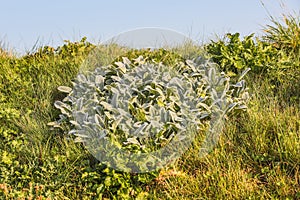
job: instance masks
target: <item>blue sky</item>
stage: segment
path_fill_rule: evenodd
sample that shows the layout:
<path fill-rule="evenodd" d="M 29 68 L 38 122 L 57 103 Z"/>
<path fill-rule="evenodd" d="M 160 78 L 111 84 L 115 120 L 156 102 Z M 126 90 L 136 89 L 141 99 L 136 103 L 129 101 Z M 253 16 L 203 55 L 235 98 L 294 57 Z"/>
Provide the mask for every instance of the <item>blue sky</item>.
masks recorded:
<path fill-rule="evenodd" d="M 13 49 L 19 52 L 23 52 L 32 48 L 34 44 L 38 41 L 38 45 L 50 45 L 55 46 L 63 43 L 63 40 L 79 40 L 82 36 L 87 36 L 89 41 L 94 42 L 102 42 L 122 32 L 142 27 L 155 27 L 171 29 L 180 32 L 189 36 L 194 40 L 203 41 L 214 38 L 215 34 L 222 35 L 227 32 L 239 32 L 243 35 L 247 35 L 251 33 L 259 33 L 264 25 L 269 22 L 268 16 L 267 12 L 259 0 L 188 0 L 184 1 L 168 0 L 157 0 L 145 1 L 129 0 L 125 1 L 109 0 L 105 1 L 97 0 L 88 0 L 84 1 L 80 0 L 28 0 L 24 1 L 16 0 L 7 0 L 1 2 L 0 23 L 0 42 L 5 46 Z M 280 17 L 280 13 L 285 12 L 294 12 L 299 13 L 300 5 L 300 0 L 283 0 L 285 7 L 280 9 L 280 0 L 263 0 L 266 7 L 273 16 Z"/>

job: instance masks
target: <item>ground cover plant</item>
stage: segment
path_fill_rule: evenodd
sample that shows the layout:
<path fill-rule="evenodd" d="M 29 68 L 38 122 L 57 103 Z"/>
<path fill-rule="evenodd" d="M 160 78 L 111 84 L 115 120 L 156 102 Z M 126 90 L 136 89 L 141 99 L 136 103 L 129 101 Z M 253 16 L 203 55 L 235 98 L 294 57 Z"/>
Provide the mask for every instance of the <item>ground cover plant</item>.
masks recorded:
<path fill-rule="evenodd" d="M 198 137 L 189 150 L 173 164 L 159 171 L 141 174 L 119 172 L 100 163 L 79 143 L 75 143 L 66 132 L 72 129 L 68 124 L 62 124 L 63 128 L 53 128 L 47 124 L 59 119 L 60 111 L 54 107 L 55 101 L 61 101 L 68 95 L 57 90 L 60 85 L 72 87 L 72 82 L 79 72 L 79 67 L 95 47 L 84 38 L 78 42 L 67 41 L 61 47 L 55 48 L 46 46 L 19 58 L 4 50 L 0 51 L 0 198 L 6 199 L 150 199 L 300 199 L 300 123 L 299 42 L 300 28 L 299 17 L 287 16 L 283 22 L 274 20 L 272 24 L 267 26 L 265 36 L 257 38 L 253 35 L 243 38 L 236 34 L 227 34 L 224 40 L 214 41 L 196 50 L 191 46 L 191 54 L 200 53 L 209 57 L 221 67 L 233 80 L 241 74 L 244 69 L 251 68 L 245 78 L 248 84 L 250 97 L 247 111 L 229 115 L 217 146 L 209 155 L 203 158 L 197 156 L 204 137 Z M 179 62 L 188 55 L 186 46 L 180 56 L 164 50 L 152 53 L 146 50 L 129 52 L 125 49 L 115 46 L 109 49 L 113 58 L 104 58 L 103 63 L 108 65 L 112 61 L 123 61 L 117 55 L 125 55 L 131 60 L 141 55 L 150 60 L 160 60 L 169 65 Z"/>

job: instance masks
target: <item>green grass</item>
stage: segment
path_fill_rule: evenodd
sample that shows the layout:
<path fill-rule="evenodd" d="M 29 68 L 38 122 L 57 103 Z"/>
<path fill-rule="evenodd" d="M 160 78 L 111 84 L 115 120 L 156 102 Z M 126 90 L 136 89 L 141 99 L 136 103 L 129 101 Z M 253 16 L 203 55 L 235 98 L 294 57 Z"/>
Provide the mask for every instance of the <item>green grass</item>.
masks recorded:
<path fill-rule="evenodd" d="M 102 165 L 89 154 L 82 145 L 69 139 L 65 131 L 58 129 L 53 130 L 46 124 L 58 118 L 59 112 L 53 105 L 54 101 L 63 99 L 64 95 L 57 90 L 57 86 L 64 85 L 71 86 L 71 82 L 78 72 L 81 65 L 95 46 L 84 40 L 75 43 L 67 42 L 57 49 L 46 46 L 35 52 L 19 58 L 8 52 L 0 49 L 0 199 L 7 199 L 114 199 L 252 199 L 300 199 L 300 95 L 299 40 L 298 33 L 289 29 L 300 30 L 297 18 L 287 18 L 290 22 L 284 26 L 276 23 L 267 32 L 263 42 L 273 48 L 271 52 L 277 55 L 279 51 L 285 64 L 274 65 L 276 58 L 263 62 L 263 73 L 249 72 L 247 80 L 251 97 L 248 110 L 228 117 L 227 122 L 218 144 L 208 156 L 202 158 L 197 155 L 204 135 L 200 135 L 198 139 L 184 156 L 158 173 L 140 175 L 117 172 Z M 105 65 L 115 58 L 126 51 L 113 45 L 108 48 L 101 47 L 110 56 L 102 58 Z M 176 51 L 186 58 L 204 52 L 202 47 L 186 46 Z M 248 48 L 246 43 L 240 43 L 245 45 L 231 55 L 237 55 Z M 250 48 L 260 53 L 254 42 Z M 267 58 L 271 55 L 263 55 L 258 58 Z M 252 58 L 250 63 L 260 63 Z M 274 74 L 281 79 L 269 77 Z M 245 68 L 249 60 L 245 57 Z"/>
<path fill-rule="evenodd" d="M 173 170 L 181 172 L 176 175 L 168 175 L 168 172 L 160 178 L 165 181 L 157 182 L 152 190 L 152 194 L 156 197 L 162 199 L 296 199 L 300 197 L 299 187 L 300 185 L 300 158 L 299 154 L 300 150 L 300 111 L 298 106 L 287 106 L 283 108 L 278 101 L 275 96 L 267 96 L 265 93 L 266 89 L 261 87 L 261 85 L 267 86 L 258 80 L 254 86 L 258 90 L 255 90 L 247 112 L 229 119 L 218 145 L 210 155 L 202 159 L 197 156 L 198 152 L 197 147 L 201 146 L 201 141 L 195 143 L 195 146 L 176 164 L 175 169 L 170 169 L 169 174 Z"/>

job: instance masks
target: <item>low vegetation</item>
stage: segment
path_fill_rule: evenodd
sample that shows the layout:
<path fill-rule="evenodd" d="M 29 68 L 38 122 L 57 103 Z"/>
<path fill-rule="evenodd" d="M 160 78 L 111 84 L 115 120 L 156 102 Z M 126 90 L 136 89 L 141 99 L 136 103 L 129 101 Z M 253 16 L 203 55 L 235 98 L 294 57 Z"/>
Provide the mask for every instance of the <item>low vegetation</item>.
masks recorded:
<path fill-rule="evenodd" d="M 138 174 L 127 172 L 119 172 L 102 164 L 93 157 L 81 143 L 75 143 L 68 133 L 72 126 L 63 123 L 64 128 L 54 128 L 48 124 L 59 119 L 61 112 L 53 106 L 55 101 L 61 101 L 67 96 L 56 88 L 63 86 L 73 87 L 72 82 L 80 71 L 83 62 L 96 47 L 84 38 L 78 42 L 66 41 L 64 45 L 57 48 L 45 46 L 34 52 L 21 57 L 17 57 L 1 49 L 0 56 L 0 199 L 7 199 L 300 199 L 300 52 L 300 30 L 299 17 L 286 16 L 283 22 L 273 21 L 267 26 L 263 37 L 256 37 L 252 34 L 242 39 L 238 33 L 228 34 L 222 40 L 212 41 L 202 47 L 184 47 L 178 55 L 166 50 L 150 51 L 151 50 L 132 51 L 116 46 L 101 46 L 104 52 L 111 51 L 111 57 L 105 57 L 101 62 L 106 65 L 120 60 L 123 55 L 130 58 L 135 58 L 141 55 L 150 61 L 162 62 L 166 65 L 184 61 L 188 57 L 200 54 L 215 61 L 231 80 L 237 80 L 245 69 L 252 68 L 245 77 L 250 97 L 247 110 L 228 115 L 225 126 L 218 143 L 210 154 L 205 157 L 199 157 L 199 151 L 204 137 L 197 137 L 192 146 L 182 157 L 163 169 L 149 173 Z"/>

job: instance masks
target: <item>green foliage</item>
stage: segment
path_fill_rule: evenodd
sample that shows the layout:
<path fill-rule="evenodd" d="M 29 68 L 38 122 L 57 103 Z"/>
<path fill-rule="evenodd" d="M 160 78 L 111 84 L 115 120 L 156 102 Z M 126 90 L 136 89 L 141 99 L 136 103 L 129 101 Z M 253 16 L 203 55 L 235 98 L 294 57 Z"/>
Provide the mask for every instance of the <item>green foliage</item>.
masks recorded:
<path fill-rule="evenodd" d="M 57 87 L 61 85 L 71 86 L 80 66 L 95 46 L 84 40 L 75 43 L 67 41 L 63 46 L 56 48 L 44 47 L 19 59 L 6 51 L 0 53 L 0 199 L 148 199 L 300 199 L 299 186 L 300 117 L 299 103 L 291 98 L 299 99 L 300 84 L 299 80 L 299 19 L 287 16 L 283 24 L 276 22 L 266 28 L 266 37 L 254 39 L 251 35 L 240 40 L 236 34 L 227 35 L 225 41 L 212 42 L 206 48 L 216 62 L 229 74 L 239 74 L 248 67 L 252 69 L 246 79 L 250 84 L 252 97 L 247 113 L 231 116 L 216 148 L 204 160 L 197 156 L 202 143 L 201 137 L 194 145 L 172 168 L 167 168 L 156 174 L 141 174 L 121 173 L 108 168 L 97 161 L 80 144 L 66 138 L 61 129 L 49 130 L 47 123 L 59 118 L 59 113 L 53 105 L 56 100 L 61 101 L 66 95 L 58 91 Z M 116 55 L 126 55 L 119 47 L 114 47 L 104 63 L 109 64 Z M 169 65 L 176 63 L 177 56 L 170 53 Z M 133 59 L 143 54 L 136 51 L 136 56 L 126 56 Z M 194 57 L 185 53 L 184 59 Z M 146 55 L 152 51 L 145 50 Z M 153 60 L 149 54 L 149 62 Z M 182 52 L 188 52 L 185 48 Z"/>
<path fill-rule="evenodd" d="M 227 33 L 225 39 L 216 42 L 212 41 L 211 43 L 206 46 L 206 49 L 211 56 L 213 60 L 219 64 L 223 70 L 227 72 L 231 76 L 235 76 L 247 67 L 251 68 L 252 73 L 257 73 L 261 74 L 266 73 L 268 69 L 268 65 L 272 65 L 277 59 L 278 54 L 277 50 L 267 43 L 262 42 L 256 38 L 256 42 L 253 38 L 254 34 L 249 35 L 242 40 L 240 38 L 240 34 L 238 33 L 233 34 Z"/>
<path fill-rule="evenodd" d="M 241 40 L 238 33 L 232 34 L 229 33 L 224 40 L 220 40 L 215 42 L 213 41 L 205 47 L 213 60 L 221 66 L 221 67 L 229 76 L 234 77 L 242 72 L 246 68 L 251 68 L 250 76 L 259 76 L 268 80 L 276 92 L 283 89 L 286 90 L 286 94 L 282 97 L 285 99 L 299 100 L 299 95 L 297 95 L 300 88 L 299 80 L 300 80 L 300 58 L 299 54 L 296 54 L 286 51 L 286 49 L 277 48 L 274 44 L 259 38 L 254 38 L 253 34 L 250 35 Z M 293 83 L 291 87 L 287 87 L 286 83 Z"/>

